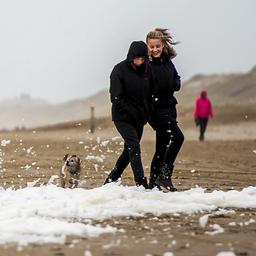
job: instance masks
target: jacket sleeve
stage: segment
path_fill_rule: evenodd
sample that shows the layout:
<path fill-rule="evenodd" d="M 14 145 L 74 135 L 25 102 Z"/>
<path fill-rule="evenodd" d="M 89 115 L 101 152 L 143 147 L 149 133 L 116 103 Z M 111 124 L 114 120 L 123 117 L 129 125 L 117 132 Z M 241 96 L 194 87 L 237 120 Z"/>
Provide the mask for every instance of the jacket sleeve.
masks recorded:
<path fill-rule="evenodd" d="M 209 105 L 209 115 L 212 119 L 213 118 L 213 114 L 211 101 L 209 100 L 208 99 Z"/>
<path fill-rule="evenodd" d="M 198 118 L 199 116 L 199 100 L 197 99 L 195 103 L 194 116 L 194 118 Z"/>
<path fill-rule="evenodd" d="M 154 111 L 154 107 L 155 93 L 155 85 L 153 81 L 153 76 L 151 67 L 149 65 L 149 71 L 148 75 L 149 83 L 149 91 L 148 98 L 147 98 L 149 109 L 150 115 L 150 117 L 153 111 Z"/>
<path fill-rule="evenodd" d="M 122 114 L 127 113 L 128 109 L 124 96 L 124 85 L 122 81 L 120 69 L 116 66 L 115 66 L 110 76 L 110 96 L 112 104 L 116 104 L 116 109 Z"/>
<path fill-rule="evenodd" d="M 179 75 L 173 63 L 171 62 L 173 61 L 170 61 L 170 65 L 171 65 L 174 72 L 174 91 L 179 91 L 181 87 L 181 80 Z"/>

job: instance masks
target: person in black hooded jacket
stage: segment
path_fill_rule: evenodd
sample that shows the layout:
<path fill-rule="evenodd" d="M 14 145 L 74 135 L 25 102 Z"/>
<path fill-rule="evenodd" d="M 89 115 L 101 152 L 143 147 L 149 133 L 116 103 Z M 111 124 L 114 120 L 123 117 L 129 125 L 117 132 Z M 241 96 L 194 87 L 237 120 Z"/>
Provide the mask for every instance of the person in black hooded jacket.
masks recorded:
<path fill-rule="evenodd" d="M 178 190 L 173 185 L 172 180 L 172 176 L 174 165 L 173 165 L 179 151 L 183 143 L 184 139 L 183 133 L 178 126 L 176 120 L 177 116 L 176 107 L 177 101 L 174 96 L 174 92 L 180 90 L 181 83 L 180 82 L 180 77 L 177 72 L 175 67 L 171 60 L 176 54 L 172 46 L 174 44 L 172 38 L 167 29 L 158 28 L 148 33 L 146 39 L 149 51 L 151 61 L 150 62 L 150 66 L 152 73 L 154 90 L 153 93 L 153 111 L 151 115 L 150 124 L 156 132 L 156 149 L 152 160 L 150 173 L 149 188 L 158 187 L 158 188 L 163 187 L 170 191 L 174 191 Z"/>
<path fill-rule="evenodd" d="M 149 106 L 151 93 L 147 58 L 148 54 L 147 45 L 142 41 L 135 41 L 131 43 L 126 59 L 115 66 L 110 75 L 110 94 L 112 105 L 112 119 L 118 131 L 124 140 L 124 148 L 115 165 L 111 172 L 109 174 L 104 184 L 117 181 L 121 176 L 124 170 L 130 162 L 132 168 L 136 185 L 148 188 L 146 177 L 144 177 L 144 172 L 141 159 L 140 142 L 142 135 L 144 126 L 148 120 L 149 114 Z"/>

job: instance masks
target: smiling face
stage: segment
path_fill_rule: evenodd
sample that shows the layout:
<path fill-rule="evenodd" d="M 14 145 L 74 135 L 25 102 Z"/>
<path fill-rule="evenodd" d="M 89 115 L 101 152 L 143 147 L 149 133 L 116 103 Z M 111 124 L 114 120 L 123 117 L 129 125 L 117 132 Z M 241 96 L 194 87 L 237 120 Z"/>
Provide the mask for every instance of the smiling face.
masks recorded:
<path fill-rule="evenodd" d="M 164 45 L 161 40 L 162 39 L 156 38 L 152 39 L 148 39 L 147 42 L 148 49 L 151 56 L 155 58 L 159 58 L 160 57 L 162 53 L 164 48 Z"/>

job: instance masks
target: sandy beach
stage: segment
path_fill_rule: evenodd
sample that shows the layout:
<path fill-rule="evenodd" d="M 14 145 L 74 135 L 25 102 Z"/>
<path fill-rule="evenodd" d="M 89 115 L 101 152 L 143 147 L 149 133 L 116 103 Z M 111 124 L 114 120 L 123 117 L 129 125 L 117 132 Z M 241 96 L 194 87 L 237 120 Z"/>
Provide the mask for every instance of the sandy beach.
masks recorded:
<path fill-rule="evenodd" d="M 0 245 L 0 255 L 60 255 L 74 255 L 78 256 L 91 255 L 163 255 L 167 252 L 172 252 L 174 256 L 191 255 L 215 255 L 219 252 L 226 251 L 232 251 L 237 255 L 254 255 L 256 250 L 255 236 L 256 232 L 256 223 L 245 224 L 252 219 L 256 219 L 255 209 L 235 209 L 235 213 L 219 214 L 213 214 L 209 216 L 208 225 L 203 229 L 199 224 L 199 219 L 206 213 L 188 214 L 164 214 L 157 217 L 151 214 L 140 217 L 113 218 L 100 221 L 93 220 L 93 224 L 108 225 L 126 231 L 112 234 L 104 234 L 94 238 L 67 237 L 65 244 L 31 244 L 21 247 L 14 243 Z M 1 140 L 11 141 L 8 145 L 0 147 L 2 157 L 0 186 L 4 188 L 12 187 L 16 189 L 26 187 L 27 183 L 40 178 L 40 184 L 46 184 L 52 175 L 58 175 L 63 155 L 67 153 L 75 153 L 83 158 L 82 166 L 83 176 L 86 181 L 83 188 L 88 189 L 100 187 L 103 183 L 108 171 L 112 168 L 118 153 L 123 147 L 120 138 L 111 141 L 108 146 L 111 151 L 105 154 L 104 166 L 99 164 L 100 171 L 95 172 L 95 165 L 90 161 L 84 160 L 85 156 L 90 154 L 97 155 L 101 153 L 99 148 L 95 147 L 97 140 L 105 141 L 119 136 L 110 121 L 99 127 L 93 135 L 81 125 L 71 129 L 47 130 L 34 130 L 19 132 L 0 133 Z M 191 188 L 202 187 L 208 192 L 219 190 L 225 191 L 236 190 L 240 191 L 244 188 L 256 185 L 256 134 L 255 123 L 251 123 L 232 125 L 210 125 L 206 135 L 206 141 L 200 143 L 197 139 L 197 130 L 192 126 L 183 128 L 186 139 L 176 162 L 173 182 L 180 191 L 185 191 Z M 142 143 L 142 155 L 146 174 L 148 177 L 150 162 L 154 148 L 154 134 L 151 128 L 146 126 Z M 122 185 L 134 186 L 132 171 L 129 166 L 123 174 Z M 225 230 L 223 233 L 212 236 L 206 233 L 212 224 L 218 224 Z M 26 168 L 27 163 L 35 162 L 36 164 Z M 36 153 L 28 154 L 28 148 L 32 152 Z"/>

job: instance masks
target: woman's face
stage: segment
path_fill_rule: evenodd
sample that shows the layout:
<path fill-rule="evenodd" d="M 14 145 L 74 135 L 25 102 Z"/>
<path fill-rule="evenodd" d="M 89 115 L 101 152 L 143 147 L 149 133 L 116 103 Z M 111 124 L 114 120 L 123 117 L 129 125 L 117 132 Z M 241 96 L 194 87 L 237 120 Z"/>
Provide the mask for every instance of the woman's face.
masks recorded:
<path fill-rule="evenodd" d="M 149 52 L 151 56 L 156 58 L 160 57 L 163 51 L 164 46 L 161 40 L 162 39 L 148 39 L 147 44 Z"/>

